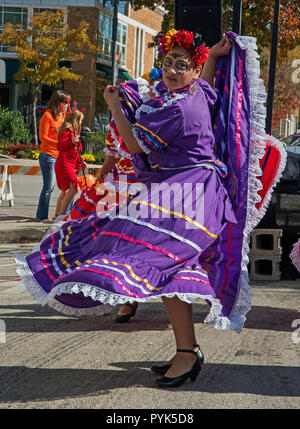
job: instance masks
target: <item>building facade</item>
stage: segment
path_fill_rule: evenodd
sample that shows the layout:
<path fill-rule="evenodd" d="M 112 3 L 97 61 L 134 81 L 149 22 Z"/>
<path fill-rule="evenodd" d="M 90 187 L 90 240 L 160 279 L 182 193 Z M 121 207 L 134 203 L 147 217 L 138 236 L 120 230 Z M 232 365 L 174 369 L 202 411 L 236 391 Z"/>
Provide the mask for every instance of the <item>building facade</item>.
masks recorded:
<path fill-rule="evenodd" d="M 106 1 L 104 7 L 102 1 L 98 0 L 30 0 L 0 0 L 0 33 L 6 23 L 19 24 L 26 28 L 33 12 L 40 12 L 46 9 L 51 10 L 62 8 L 68 10 L 68 23 L 71 28 L 77 28 L 81 21 L 87 21 L 90 25 L 88 32 L 91 40 L 98 48 L 97 54 L 93 55 L 87 52 L 83 61 L 75 62 L 69 65 L 73 72 L 80 74 L 84 77 L 80 83 L 65 80 L 63 88 L 75 98 L 81 108 L 85 108 L 85 125 L 94 130 L 95 114 L 105 117 L 106 112 L 103 103 L 97 99 L 97 93 L 101 99 L 101 89 L 112 80 L 112 41 L 113 11 L 112 2 Z M 155 58 L 155 50 L 148 48 L 148 43 L 152 41 L 152 37 L 160 31 L 164 11 L 158 8 L 154 11 L 145 8 L 135 12 L 128 1 L 119 1 L 116 51 L 118 60 L 118 77 L 120 82 L 137 77 L 150 70 L 153 66 Z M 28 126 L 30 126 L 32 107 L 29 84 L 25 82 L 16 82 L 13 77 L 20 66 L 15 54 L 8 51 L 6 46 L 0 45 L 0 105 L 15 110 L 20 110 L 24 115 Z M 40 105 L 46 104 L 50 98 L 53 88 L 44 87 L 39 101 Z"/>

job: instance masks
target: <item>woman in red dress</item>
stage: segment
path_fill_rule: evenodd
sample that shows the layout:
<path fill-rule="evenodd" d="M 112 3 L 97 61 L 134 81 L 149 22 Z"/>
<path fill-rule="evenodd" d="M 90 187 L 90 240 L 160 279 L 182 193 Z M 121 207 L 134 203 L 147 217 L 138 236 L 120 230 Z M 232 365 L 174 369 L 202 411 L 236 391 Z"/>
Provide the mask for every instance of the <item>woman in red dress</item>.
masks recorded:
<path fill-rule="evenodd" d="M 81 127 L 84 116 L 82 112 L 76 110 L 73 115 L 73 119 L 74 129 L 70 118 L 68 117 L 60 128 L 58 138 L 58 146 L 59 154 L 55 164 L 55 170 L 57 185 L 61 192 L 57 202 L 55 217 L 65 214 L 69 205 L 78 191 L 79 187 L 78 179 L 76 173 L 79 173 L 81 167 L 79 153 L 77 147 L 77 142 L 80 150 L 82 150 L 81 144 L 79 137 L 81 131 Z"/>

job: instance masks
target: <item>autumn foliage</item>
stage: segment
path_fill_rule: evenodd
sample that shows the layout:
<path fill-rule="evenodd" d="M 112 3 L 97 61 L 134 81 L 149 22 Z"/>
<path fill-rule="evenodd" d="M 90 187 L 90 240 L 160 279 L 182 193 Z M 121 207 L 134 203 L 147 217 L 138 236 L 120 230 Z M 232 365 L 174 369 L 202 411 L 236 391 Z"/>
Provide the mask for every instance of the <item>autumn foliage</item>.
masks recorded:
<path fill-rule="evenodd" d="M 297 48 L 300 44 L 300 6 L 299 1 L 291 0 L 281 0 L 279 19 L 279 27 L 277 56 L 276 79 L 274 92 L 273 115 L 273 128 L 275 128 L 281 118 L 285 118 L 295 113 L 299 104 L 300 90 L 299 83 L 292 81 L 293 68 L 292 67 L 292 54 L 294 51 L 294 58 L 300 59 L 300 55 L 296 54 Z M 252 0 L 242 0 L 242 19 L 241 34 L 256 37 L 261 63 L 262 76 L 267 89 L 268 79 L 270 52 L 272 33 L 272 25 L 274 17 L 274 12 L 275 0 L 260 0 L 255 2 Z M 166 9 L 167 13 L 164 18 L 163 24 L 162 33 L 166 33 L 174 24 L 174 0 L 159 0 L 155 2 L 148 0 L 134 0 L 134 6 L 137 10 L 142 7 L 147 7 L 154 9 L 156 4 L 162 6 Z M 223 32 L 232 29 L 233 4 L 233 0 L 223 0 Z M 153 43 L 148 47 L 156 46 L 159 35 L 153 38 Z"/>
<path fill-rule="evenodd" d="M 79 61 L 84 59 L 83 49 L 95 52 L 96 48 L 91 42 L 87 32 L 89 27 L 87 22 L 82 21 L 76 29 L 70 29 L 67 23 L 67 12 L 61 9 L 55 12 L 49 11 L 33 14 L 28 27 L 24 29 L 19 25 L 6 24 L 3 31 L 0 35 L 0 42 L 6 45 L 10 45 L 8 49 L 16 54 L 20 64 L 19 71 L 15 74 L 14 79 L 21 81 L 27 81 L 31 83 L 34 102 L 34 112 L 35 136 L 37 142 L 36 121 L 35 115 L 36 111 L 37 96 L 43 85 L 58 86 L 65 80 L 81 81 L 82 76 L 74 73 L 65 66 L 61 66 L 61 61 Z"/>

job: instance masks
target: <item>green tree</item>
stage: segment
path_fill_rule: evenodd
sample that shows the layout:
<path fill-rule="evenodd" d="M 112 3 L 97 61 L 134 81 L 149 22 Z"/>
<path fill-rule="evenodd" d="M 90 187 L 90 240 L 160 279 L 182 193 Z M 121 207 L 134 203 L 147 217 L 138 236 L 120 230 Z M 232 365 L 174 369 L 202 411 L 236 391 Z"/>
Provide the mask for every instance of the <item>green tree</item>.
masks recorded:
<path fill-rule="evenodd" d="M 48 11 L 32 15 L 28 28 L 23 28 L 19 25 L 6 24 L 2 34 L 0 34 L 0 42 L 9 46 L 9 50 L 16 53 L 17 57 L 20 62 L 20 67 L 18 73 L 14 76 L 17 81 L 26 81 L 30 82 L 32 86 L 33 104 L 33 117 L 35 142 L 38 143 L 37 133 L 36 110 L 38 97 L 43 85 L 58 86 L 65 80 L 81 81 L 82 76 L 71 72 L 67 67 L 60 67 L 59 63 L 63 60 L 68 61 L 79 61 L 83 59 L 84 55 L 81 51 L 84 47 L 94 52 L 97 48 L 92 44 L 87 33 L 89 26 L 88 22 L 82 21 L 76 29 L 70 29 L 66 21 L 67 14 L 62 8 L 56 12 Z"/>
<path fill-rule="evenodd" d="M 19 111 L 11 111 L 8 109 L 2 108 L 0 104 L 0 142 L 9 143 L 16 143 L 27 144 L 32 141 L 32 137 L 28 129 L 26 128 L 23 117 Z"/>

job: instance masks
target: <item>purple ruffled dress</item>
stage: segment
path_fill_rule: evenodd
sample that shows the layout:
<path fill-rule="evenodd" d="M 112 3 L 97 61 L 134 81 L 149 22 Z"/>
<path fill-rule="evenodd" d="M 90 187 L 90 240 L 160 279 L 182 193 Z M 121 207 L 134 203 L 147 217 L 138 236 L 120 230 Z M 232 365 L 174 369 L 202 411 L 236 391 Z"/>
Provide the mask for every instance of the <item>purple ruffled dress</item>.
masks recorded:
<path fill-rule="evenodd" d="M 215 91 L 201 78 L 184 89 L 173 91 L 168 90 L 162 80 L 154 87 L 155 97 L 140 93 L 141 80 L 133 81 L 122 86 L 122 100 L 124 112 L 133 124 L 133 132 L 144 153 L 133 155 L 132 162 L 140 185 L 123 204 L 110 211 L 75 220 L 53 227 L 32 254 L 25 258 L 16 254 L 17 269 L 29 292 L 43 305 L 47 304 L 67 314 L 104 314 L 107 307 L 134 301 L 142 303 L 155 299 L 178 296 L 183 302 L 192 303 L 200 297 L 209 304 L 209 313 L 206 321 L 217 328 L 241 331 L 249 304 L 237 311 L 236 304 L 242 294 L 248 294 L 247 288 L 240 289 L 241 261 L 243 257 L 243 233 L 247 216 L 247 192 L 249 156 L 249 127 L 239 135 L 238 172 L 231 166 L 236 160 L 229 159 L 228 168 L 216 153 L 222 154 L 217 145 L 224 145 L 225 139 L 217 139 L 212 124 L 213 111 L 217 96 Z M 241 185 L 240 202 L 237 196 L 237 182 L 232 189 L 233 173 Z M 215 268 L 222 265 L 222 257 L 225 261 L 224 276 Z M 235 258 L 228 245 L 228 233 L 234 246 Z M 233 56 L 241 57 L 241 50 L 233 52 Z M 236 77 L 243 79 L 247 85 L 247 79 L 245 75 Z M 235 245 L 234 238 L 235 230 L 237 239 Z M 249 93 L 244 98 L 249 101 Z M 247 112 L 247 102 L 243 109 Z"/>

